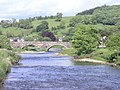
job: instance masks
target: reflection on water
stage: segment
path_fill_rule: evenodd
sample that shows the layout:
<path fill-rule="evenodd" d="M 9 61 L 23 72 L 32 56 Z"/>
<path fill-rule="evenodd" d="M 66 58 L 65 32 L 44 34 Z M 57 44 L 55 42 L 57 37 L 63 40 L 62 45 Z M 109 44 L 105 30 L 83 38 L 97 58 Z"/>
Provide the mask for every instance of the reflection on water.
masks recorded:
<path fill-rule="evenodd" d="M 72 62 L 75 64 L 73 65 L 79 65 L 83 66 L 86 65 L 84 66 L 89 65 L 90 67 L 90 65 L 94 66 L 95 65 L 100 65 L 100 63 L 87 62 L 83 62 L 76 61 Z"/>
<path fill-rule="evenodd" d="M 64 56 L 60 57 L 62 56 L 56 56 L 56 54 L 51 52 L 52 53 L 48 53 L 34 54 L 21 54 L 21 55 L 23 58 L 24 59 L 20 62 L 19 63 L 23 66 L 70 66 L 74 64 L 72 60 L 73 58 L 72 57 Z"/>
<path fill-rule="evenodd" d="M 13 66 L 11 72 L 8 76 L 3 87 L 4 89 L 2 90 L 119 90 L 120 88 L 120 70 L 109 66 L 96 64 L 95 65 L 92 63 L 86 63 L 74 62 L 72 61 L 72 57 L 60 56 L 58 56 L 54 53 L 38 53 L 36 54 L 20 54 L 23 58 L 23 59 L 20 63 L 22 64 L 19 66 Z"/>

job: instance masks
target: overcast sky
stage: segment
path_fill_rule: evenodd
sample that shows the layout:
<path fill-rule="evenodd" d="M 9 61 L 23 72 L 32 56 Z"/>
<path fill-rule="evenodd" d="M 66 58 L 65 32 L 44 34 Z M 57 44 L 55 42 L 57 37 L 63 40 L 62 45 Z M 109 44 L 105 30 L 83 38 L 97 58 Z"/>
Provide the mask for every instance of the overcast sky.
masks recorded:
<path fill-rule="evenodd" d="M 58 12 L 64 13 L 62 14 L 65 16 L 73 16 L 79 12 L 98 6 L 105 5 L 103 4 L 110 5 L 120 5 L 120 0 L 0 0 L 0 19 L 5 19 L 16 18 L 16 19 L 32 17 L 37 16 L 47 16 L 54 15 Z"/>

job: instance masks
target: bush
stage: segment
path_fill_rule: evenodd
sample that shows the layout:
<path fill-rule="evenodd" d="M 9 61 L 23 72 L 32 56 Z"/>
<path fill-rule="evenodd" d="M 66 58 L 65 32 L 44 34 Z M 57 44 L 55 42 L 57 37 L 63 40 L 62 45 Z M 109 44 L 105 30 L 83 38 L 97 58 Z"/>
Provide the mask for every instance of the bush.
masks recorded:
<path fill-rule="evenodd" d="M 91 58 L 102 60 L 110 62 L 113 62 L 113 60 L 111 60 L 111 56 L 113 53 L 113 52 L 107 49 L 99 49 L 95 50 L 92 54 L 91 52 Z"/>
<path fill-rule="evenodd" d="M 11 66 L 11 64 L 14 64 L 19 61 L 20 57 L 21 56 L 18 56 L 14 53 L 10 51 L 6 50 L 0 50 L 0 82 L 2 82 L 2 81 L 5 77 L 8 72 L 10 72 Z"/>
<path fill-rule="evenodd" d="M 5 48 L 10 50 L 11 48 L 9 39 L 5 36 L 4 35 L 0 35 L 0 48 Z"/>
<path fill-rule="evenodd" d="M 118 56 L 116 62 L 117 65 L 120 65 L 120 56 Z"/>
<path fill-rule="evenodd" d="M 77 50 L 77 54 L 79 55 L 84 54 L 91 54 L 89 53 L 93 52 L 94 48 L 95 50 L 98 45 L 99 36 L 98 31 L 98 30 L 95 26 L 89 25 L 81 25 L 76 28 L 76 32 L 74 33 L 72 43 L 73 47 Z"/>

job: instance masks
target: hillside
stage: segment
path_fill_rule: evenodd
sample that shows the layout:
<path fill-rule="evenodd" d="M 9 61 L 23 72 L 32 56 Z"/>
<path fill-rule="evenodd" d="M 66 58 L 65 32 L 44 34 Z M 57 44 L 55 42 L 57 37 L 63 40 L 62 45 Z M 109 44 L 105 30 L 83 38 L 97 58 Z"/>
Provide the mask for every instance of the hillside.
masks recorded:
<path fill-rule="evenodd" d="M 47 19 L 45 20 L 36 20 L 32 22 L 33 27 L 36 28 L 36 26 L 38 26 L 41 22 L 42 21 L 47 21 L 49 24 L 49 28 L 56 27 L 61 23 L 59 22 L 55 22 L 55 19 Z M 72 17 L 64 17 L 63 16 L 62 21 L 66 23 L 65 24 L 67 27 L 69 24 L 70 19 L 75 16 L 70 16 Z"/>
<path fill-rule="evenodd" d="M 91 15 L 91 17 L 95 24 L 96 23 L 101 23 L 105 25 L 114 25 L 118 24 L 118 23 L 120 19 L 120 5 L 106 6 L 105 4 L 104 6 L 98 7 L 88 10 L 81 12 L 75 15 L 79 16 L 81 15 L 85 16 L 86 15 Z"/>
<path fill-rule="evenodd" d="M 104 6 L 98 7 L 96 7 L 92 9 L 81 12 L 77 14 L 75 15 L 77 16 L 66 17 L 62 17 L 62 20 L 60 21 L 56 21 L 55 22 L 56 18 L 55 16 L 48 16 L 42 17 L 40 16 L 32 18 L 22 19 L 17 23 L 16 21 L 15 23 L 15 19 L 13 20 L 14 22 L 1 22 L 0 33 L 1 34 L 5 35 L 9 38 L 19 37 L 20 38 L 24 38 L 24 39 L 29 41 L 29 40 L 33 41 L 34 40 L 40 41 L 49 40 L 47 41 L 51 40 L 48 38 L 44 38 L 42 37 L 42 33 L 46 31 L 48 32 L 52 32 L 56 38 L 63 38 L 64 41 L 70 41 L 72 38 L 73 33 L 74 35 L 76 25 L 80 24 L 87 25 L 94 25 L 102 31 L 108 30 L 107 33 L 110 33 L 112 27 L 116 29 L 112 30 L 113 31 L 118 30 L 120 27 L 120 5 L 106 6 L 105 4 Z M 45 22 L 47 26 L 44 26 L 46 25 L 41 23 Z M 38 28 L 39 28 L 39 30 L 35 30 Z"/>
<path fill-rule="evenodd" d="M 36 27 L 40 25 L 42 21 L 47 21 L 48 23 L 48 27 L 49 27 L 48 31 L 52 32 L 57 37 L 61 37 L 64 35 L 62 34 L 68 32 L 68 29 L 70 29 L 66 26 L 69 26 L 69 22 L 72 17 L 73 16 L 69 17 L 63 17 L 61 21 L 60 22 L 56 22 L 55 19 L 50 19 L 50 18 L 42 20 L 36 20 L 38 19 L 31 21 L 31 26 L 33 26 L 33 27 L 29 29 L 21 28 L 16 26 L 16 27 L 11 26 L 7 27 L 2 27 L 2 26 L 1 24 L 0 30 L 1 34 L 5 35 L 9 37 L 20 37 L 21 39 L 21 37 L 25 39 L 26 40 L 35 40 L 33 39 L 40 40 L 42 38 L 40 34 L 40 32 L 35 32 Z M 57 29 L 58 25 L 59 27 L 62 22 L 64 24 L 65 28 L 59 29 Z M 53 28 L 57 28 L 55 30 L 51 29 Z M 23 24 L 24 25 L 27 23 Z M 26 20 L 28 20 L 27 18 Z"/>

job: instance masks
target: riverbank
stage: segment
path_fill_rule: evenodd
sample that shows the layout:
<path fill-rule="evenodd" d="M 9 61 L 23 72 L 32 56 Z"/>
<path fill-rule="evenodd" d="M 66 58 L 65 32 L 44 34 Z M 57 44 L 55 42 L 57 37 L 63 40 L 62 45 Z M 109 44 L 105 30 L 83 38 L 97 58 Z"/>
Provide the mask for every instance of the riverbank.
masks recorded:
<path fill-rule="evenodd" d="M 74 59 L 74 61 L 85 62 L 97 63 L 102 64 L 113 66 L 118 67 L 120 67 L 120 66 L 116 65 L 118 64 L 112 63 L 111 63 L 103 61 L 92 59 L 88 58 L 84 58 L 82 59 Z"/>
<path fill-rule="evenodd" d="M 5 78 L 8 72 L 9 73 L 11 69 L 11 67 L 12 65 L 18 63 L 20 58 L 21 57 L 17 55 L 11 51 L 4 49 L 0 49 L 0 83 L 2 83 Z"/>
<path fill-rule="evenodd" d="M 104 64 L 108 64 L 108 63 L 104 61 L 100 61 L 88 58 L 84 58 L 82 59 L 74 59 L 74 61 L 87 62 L 97 63 Z"/>
<path fill-rule="evenodd" d="M 95 63 L 104 64 L 117 67 L 120 67 L 120 65 L 117 65 L 117 64 L 113 62 L 114 63 L 110 63 L 110 60 L 107 58 L 111 56 L 110 55 L 113 53 L 106 49 L 99 49 L 90 54 L 83 55 L 79 56 L 77 56 L 75 52 L 77 51 L 73 48 L 68 48 L 70 49 L 66 49 L 62 51 L 59 55 L 60 55 L 64 56 L 62 55 L 68 56 L 66 55 L 71 56 L 73 56 L 75 58 L 72 60 L 82 62 L 90 62 Z"/>

